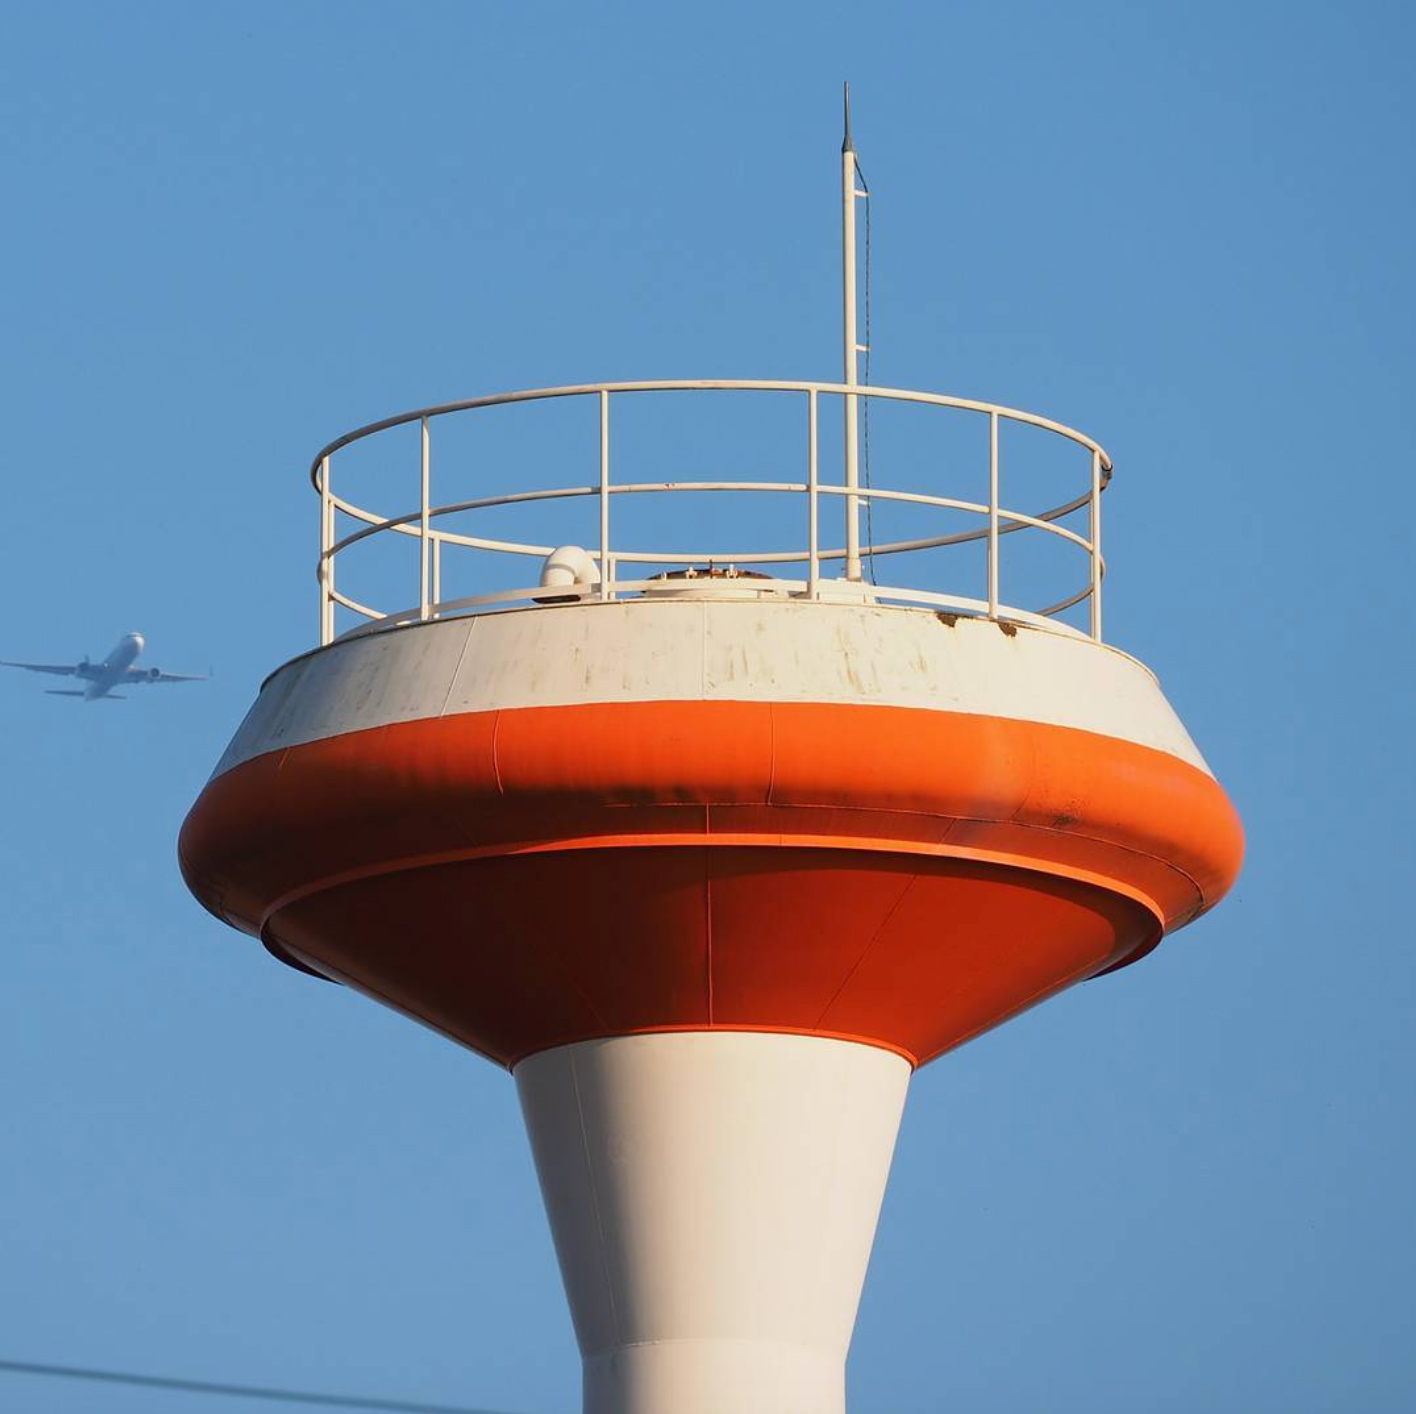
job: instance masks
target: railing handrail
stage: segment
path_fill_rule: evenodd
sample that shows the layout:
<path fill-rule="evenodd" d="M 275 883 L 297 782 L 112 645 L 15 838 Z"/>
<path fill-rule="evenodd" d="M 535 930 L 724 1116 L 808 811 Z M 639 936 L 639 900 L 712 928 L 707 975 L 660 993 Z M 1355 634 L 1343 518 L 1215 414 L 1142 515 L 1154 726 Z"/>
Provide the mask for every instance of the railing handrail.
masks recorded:
<path fill-rule="evenodd" d="M 614 559 L 624 563 L 709 562 L 786 564 L 808 562 L 811 551 L 807 549 L 779 552 L 617 551 Z M 421 538 L 422 531 L 413 527 L 424 518 L 421 509 L 384 520 L 334 495 L 331 502 L 343 513 L 365 522 L 365 528 L 348 534 L 321 553 L 326 561 L 355 544 L 386 530 Z M 1057 535 L 1090 552 L 1091 542 L 1076 532 L 1050 522 L 1087 504 L 1085 495 L 1035 516 L 999 507 L 999 536 L 1031 527 Z M 669 482 L 610 485 L 609 494 L 716 490 L 731 491 L 806 493 L 806 483 L 775 482 L 713 483 Z M 598 486 L 553 488 L 428 508 L 427 519 L 495 506 L 600 495 Z M 819 485 L 816 492 L 841 497 L 853 495 L 862 500 L 885 499 L 987 515 L 991 507 L 981 503 L 880 489 L 850 491 L 841 486 Z M 440 543 L 522 556 L 545 556 L 556 547 L 530 542 L 512 542 L 429 529 L 429 538 Z M 869 545 L 869 558 L 950 546 L 989 538 L 988 527 L 980 530 Z M 817 549 L 819 560 L 847 559 L 847 548 Z"/>
<path fill-rule="evenodd" d="M 790 592 L 814 600 L 839 594 L 834 582 L 821 579 L 821 563 L 845 560 L 847 581 L 860 581 L 859 506 L 877 501 L 919 505 L 983 516 L 987 523 L 980 529 L 870 545 L 869 558 L 987 541 L 987 592 L 982 599 L 870 583 L 867 591 L 872 600 L 950 608 L 1079 633 L 1054 616 L 1090 599 L 1090 638 L 1101 641 L 1101 586 L 1106 567 L 1100 545 L 1100 497 L 1112 477 L 1112 459 L 1095 439 L 1054 420 L 1004 405 L 942 394 L 856 384 L 805 381 L 700 379 L 580 384 L 500 393 L 404 412 L 355 429 L 323 447 L 310 468 L 312 481 L 321 498 L 321 643 L 334 640 L 336 605 L 375 621 L 351 632 L 360 633 L 460 612 L 493 612 L 518 604 L 547 601 L 534 587 L 441 600 L 442 550 L 446 545 L 519 556 L 548 557 L 553 546 L 466 535 L 436 528 L 439 517 L 500 506 L 590 496 L 599 498 L 599 546 L 590 556 L 597 578 L 558 598 L 612 600 L 622 593 L 656 594 L 654 580 L 620 580 L 616 565 L 679 564 L 807 565 L 806 581 L 754 578 L 750 587 L 776 594 Z M 614 483 L 610 478 L 609 406 L 613 395 L 701 391 L 786 393 L 805 397 L 808 411 L 808 465 L 806 481 L 686 480 Z M 430 494 L 430 424 L 435 418 L 491 407 L 577 397 L 595 397 L 599 407 L 599 477 L 595 483 L 500 494 L 435 507 Z M 821 481 L 818 463 L 818 403 L 821 397 L 841 397 L 847 409 L 864 399 L 938 407 L 984 415 L 989 419 L 989 495 L 987 503 L 859 484 L 848 456 L 845 484 Z M 615 495 L 678 491 L 805 493 L 808 509 L 807 548 L 777 552 L 615 550 L 610 539 L 610 502 Z M 1066 439 L 1090 452 L 1091 474 L 1088 490 L 1032 515 L 999 504 L 999 426 L 1004 421 L 1031 426 Z M 333 493 L 330 475 L 331 457 L 354 443 L 384 431 L 417 423 L 421 428 L 419 509 L 399 516 L 383 517 Z M 1086 586 L 1037 612 L 1000 603 L 999 548 L 1002 536 L 1030 528 L 1056 535 L 1087 554 L 1091 570 Z M 348 547 L 387 530 L 420 540 L 419 604 L 387 615 L 335 589 L 335 558 Z M 819 538 L 820 496 L 844 498 L 846 547 L 822 548 Z M 1091 514 L 1087 536 L 1057 522 L 1086 506 Z M 341 512 L 363 526 L 337 540 L 335 523 Z"/>
<path fill-rule="evenodd" d="M 604 394 L 650 392 L 731 391 L 797 392 L 824 395 L 847 395 L 917 403 L 995 415 L 1061 435 L 1100 455 L 1104 484 L 1109 482 L 1114 468 L 1108 453 L 1098 442 L 1083 433 L 1060 422 L 1004 405 L 934 393 L 870 385 L 778 380 L 713 380 L 662 380 L 592 383 L 513 391 L 439 404 L 400 413 L 354 429 L 325 445 L 314 457 L 310 470 L 312 483 L 319 491 L 319 468 L 325 458 L 365 437 L 400 426 L 453 413 L 533 401 Z"/>

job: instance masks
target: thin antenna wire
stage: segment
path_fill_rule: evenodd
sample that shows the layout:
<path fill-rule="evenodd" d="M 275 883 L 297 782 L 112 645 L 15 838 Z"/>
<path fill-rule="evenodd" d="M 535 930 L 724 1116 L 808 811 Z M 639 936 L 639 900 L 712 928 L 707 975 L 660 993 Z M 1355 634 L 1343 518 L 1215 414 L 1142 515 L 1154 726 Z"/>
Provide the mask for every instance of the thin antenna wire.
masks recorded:
<path fill-rule="evenodd" d="M 169 1377 L 136 1374 L 74 1366 L 0 1360 L 0 1372 L 47 1377 L 55 1377 L 166 1390 L 338 1408 L 383 1411 L 393 1414 L 494 1414 L 490 1411 L 457 1406 L 355 1396 L 345 1396 Z"/>

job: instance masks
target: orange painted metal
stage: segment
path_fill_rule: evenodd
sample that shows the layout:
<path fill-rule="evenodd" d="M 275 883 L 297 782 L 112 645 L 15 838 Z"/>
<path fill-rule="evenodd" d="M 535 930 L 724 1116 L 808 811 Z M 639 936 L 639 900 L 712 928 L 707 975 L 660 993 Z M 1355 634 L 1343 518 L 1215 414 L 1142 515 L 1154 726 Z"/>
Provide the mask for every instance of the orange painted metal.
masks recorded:
<path fill-rule="evenodd" d="M 259 935 L 277 955 L 357 986 L 507 1065 L 541 1048 L 596 1036 L 673 1029 L 765 1029 L 842 1036 L 889 1047 L 919 1064 L 1073 982 L 1132 960 L 1220 898 L 1239 871 L 1243 840 L 1234 810 L 1212 777 L 1166 753 L 1078 730 L 998 717 L 861 705 L 682 701 L 533 708 L 419 720 L 339 736 L 258 756 L 211 781 L 181 834 L 182 867 L 194 891 L 218 916 Z"/>

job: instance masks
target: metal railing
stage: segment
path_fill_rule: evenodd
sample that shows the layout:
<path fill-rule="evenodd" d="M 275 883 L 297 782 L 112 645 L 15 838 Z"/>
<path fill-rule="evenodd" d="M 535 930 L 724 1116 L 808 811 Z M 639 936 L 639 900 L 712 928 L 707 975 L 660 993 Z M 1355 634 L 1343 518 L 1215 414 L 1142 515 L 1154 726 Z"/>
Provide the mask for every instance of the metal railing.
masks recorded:
<path fill-rule="evenodd" d="M 337 605 L 369 620 L 341 637 L 454 615 L 482 613 L 546 602 L 549 596 L 541 583 L 447 600 L 442 599 L 443 554 L 446 547 L 544 561 L 557 547 L 459 533 L 437 527 L 438 518 L 517 504 L 585 497 L 598 498 L 598 546 L 590 547 L 596 578 L 552 597 L 606 601 L 655 594 L 665 588 L 664 578 L 620 577 L 624 567 L 669 564 L 699 566 L 802 565 L 805 578 L 753 577 L 745 583 L 757 592 L 815 600 L 840 598 L 843 580 L 823 577 L 823 566 L 850 559 L 849 546 L 858 545 L 861 502 L 899 503 L 977 515 L 984 523 L 974 530 L 873 544 L 864 553 L 868 560 L 981 541 L 987 546 L 984 594 L 977 597 L 861 582 L 861 595 L 873 602 L 913 605 L 1021 622 L 1077 635 L 1082 633 L 1056 617 L 1072 606 L 1089 601 L 1089 637 L 1102 640 L 1101 494 L 1111 479 L 1112 462 L 1100 444 L 1078 431 L 1042 417 L 1007 407 L 931 393 L 845 384 L 740 380 L 697 380 L 591 384 L 513 392 L 415 410 L 376 422 L 340 437 L 321 450 L 310 470 L 321 499 L 320 643 L 334 641 Z M 624 395 L 700 391 L 759 392 L 798 396 L 806 416 L 803 481 L 704 481 L 612 482 L 610 453 L 611 401 Z M 444 505 L 431 504 L 431 426 L 435 419 L 479 409 L 545 399 L 597 399 L 599 414 L 599 475 L 596 483 L 491 495 Z M 977 414 L 989 421 L 988 502 L 820 480 L 818 433 L 820 399 L 830 397 L 925 405 Z M 783 551 L 695 552 L 616 549 L 611 536 L 611 507 L 615 496 L 685 491 L 802 495 L 805 502 L 805 543 Z M 1090 453 L 1090 483 L 1069 499 L 1031 515 L 999 505 L 999 427 L 1004 421 L 1029 425 L 1069 440 Z M 334 493 L 332 481 L 333 460 L 342 449 L 386 430 L 415 423 L 420 424 L 419 509 L 393 517 L 380 516 Z M 1000 603 L 1000 551 L 1005 536 L 1029 529 L 1059 537 L 1084 553 L 1087 563 L 1087 582 L 1071 595 L 1037 610 Z M 345 594 L 336 585 L 336 558 L 352 545 L 383 533 L 417 537 L 420 546 L 417 602 L 390 612 L 374 608 Z M 845 546 L 821 546 L 822 498 L 840 503 L 846 523 Z M 1086 536 L 1058 522 L 1085 507 L 1089 511 Z M 341 512 L 363 527 L 338 538 L 336 518 Z"/>

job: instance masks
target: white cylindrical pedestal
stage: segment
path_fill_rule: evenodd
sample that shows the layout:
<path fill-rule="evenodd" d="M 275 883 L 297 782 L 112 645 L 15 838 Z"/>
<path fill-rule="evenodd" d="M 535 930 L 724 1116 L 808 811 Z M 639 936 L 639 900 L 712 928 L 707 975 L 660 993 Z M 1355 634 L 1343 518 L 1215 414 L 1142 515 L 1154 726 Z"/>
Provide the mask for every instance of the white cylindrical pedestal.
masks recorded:
<path fill-rule="evenodd" d="M 584 1362 L 585 1414 L 840 1414 L 844 1409 L 844 1366 L 910 1073 L 909 1063 L 889 1051 L 851 1042 L 770 1033 L 686 1032 L 587 1041 L 538 1053 L 515 1067 L 520 1096 Z"/>

